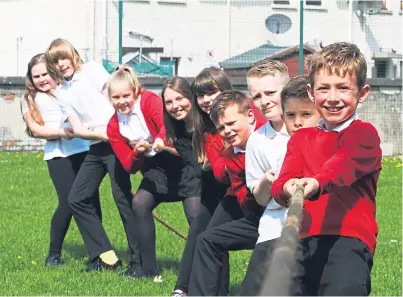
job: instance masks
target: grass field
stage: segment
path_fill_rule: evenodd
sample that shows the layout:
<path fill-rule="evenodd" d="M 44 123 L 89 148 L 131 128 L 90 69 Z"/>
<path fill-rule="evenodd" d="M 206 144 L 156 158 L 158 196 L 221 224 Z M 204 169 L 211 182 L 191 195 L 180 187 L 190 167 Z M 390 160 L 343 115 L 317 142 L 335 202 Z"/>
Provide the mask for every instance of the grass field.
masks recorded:
<path fill-rule="evenodd" d="M 65 241 L 63 256 L 67 263 L 64 267 L 53 269 L 44 269 L 44 261 L 47 254 L 49 235 L 49 223 L 57 202 L 56 195 L 41 154 L 9 153 L 0 153 L 1 176 L 0 181 L 1 196 L 0 245 L 0 265 L 3 273 L 0 289 L 0 295 L 87 295 L 94 296 L 117 295 L 122 296 L 145 295 L 169 295 L 175 282 L 180 258 L 185 242 L 157 222 L 157 257 L 164 281 L 157 285 L 150 280 L 126 280 L 112 272 L 84 274 L 81 269 L 85 267 L 86 254 L 81 237 L 73 221 Z M 402 296 L 402 160 L 398 158 L 384 158 L 381 176 L 378 186 L 377 205 L 377 217 L 380 229 L 372 277 L 372 296 Z M 127 246 L 122 225 L 112 198 L 108 179 L 104 179 L 101 189 L 104 225 L 112 243 L 122 259 L 127 260 Z M 154 212 L 183 232 L 187 234 L 187 223 L 180 203 L 161 204 Z M 231 293 L 236 296 L 246 269 L 250 252 L 231 253 Z M 137 187 L 140 176 L 132 176 L 133 188 Z"/>

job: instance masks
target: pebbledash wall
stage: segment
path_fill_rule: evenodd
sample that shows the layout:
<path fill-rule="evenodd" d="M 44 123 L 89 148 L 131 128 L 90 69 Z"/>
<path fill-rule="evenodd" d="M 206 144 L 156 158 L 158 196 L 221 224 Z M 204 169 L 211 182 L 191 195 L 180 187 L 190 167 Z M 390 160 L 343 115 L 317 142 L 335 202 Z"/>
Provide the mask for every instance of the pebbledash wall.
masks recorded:
<path fill-rule="evenodd" d="M 364 104 L 358 108 L 358 115 L 360 119 L 372 123 L 377 129 L 381 138 L 383 155 L 387 156 L 396 155 L 401 155 L 403 151 L 402 146 L 402 80 L 380 79 L 368 79 L 371 89 L 370 96 Z M 22 77 L 0 77 L 0 151 L 30 151 L 34 152 L 41 151 L 44 141 L 40 139 L 29 138 L 25 132 L 26 127 L 22 119 L 20 106 L 20 102 L 24 92 L 24 81 Z M 144 88 L 155 92 L 159 94 L 166 79 L 157 77 L 145 77 L 140 79 Z M 247 91 L 245 78 L 232 78 L 231 80 L 235 88 L 245 92 Z M 193 79 L 189 77 L 189 82 Z"/>

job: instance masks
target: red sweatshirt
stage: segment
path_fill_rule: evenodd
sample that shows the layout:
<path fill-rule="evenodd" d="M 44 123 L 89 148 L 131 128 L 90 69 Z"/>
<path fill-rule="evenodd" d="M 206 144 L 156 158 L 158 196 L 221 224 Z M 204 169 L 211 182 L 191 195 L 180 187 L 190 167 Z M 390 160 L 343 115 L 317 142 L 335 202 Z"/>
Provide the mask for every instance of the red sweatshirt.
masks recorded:
<path fill-rule="evenodd" d="M 117 113 L 115 113 L 110 120 L 107 127 L 107 135 L 110 143 L 116 155 L 127 172 L 134 173 L 141 169 L 144 159 L 143 155 L 138 156 L 133 148 L 129 144 L 129 140 L 120 134 L 118 118 Z M 159 138 L 163 139 L 165 142 L 166 134 L 164 124 L 162 99 L 157 95 L 149 91 L 143 90 L 141 94 L 140 108 L 143 114 L 148 130 L 154 139 Z"/>
<path fill-rule="evenodd" d="M 223 154 L 224 158 L 225 166 L 230 178 L 231 185 L 231 189 L 235 194 L 239 203 L 243 208 L 248 209 L 252 211 L 260 207 L 255 200 L 252 195 L 248 190 L 246 185 L 245 166 L 245 152 L 234 153 L 234 148 L 231 146 L 225 150 Z M 259 116 L 256 120 L 255 131 L 268 121 L 264 118 Z"/>
<path fill-rule="evenodd" d="M 351 125 L 339 132 L 332 131 L 328 132 L 318 128 L 307 128 L 298 130 L 291 138 L 288 143 L 287 153 L 278 179 L 274 182 L 271 189 L 272 195 L 279 204 L 287 207 L 288 200 L 283 191 L 284 184 L 291 178 L 311 177 L 316 179 L 320 186 L 319 194 L 315 197 L 305 200 L 303 216 L 300 232 L 301 238 L 319 235 L 336 235 L 357 238 L 367 244 L 370 250 L 374 252 L 378 230 L 375 215 L 376 208 L 375 201 L 378 180 L 381 167 L 381 158 L 380 139 L 376 130 L 371 124 L 356 119 Z"/>

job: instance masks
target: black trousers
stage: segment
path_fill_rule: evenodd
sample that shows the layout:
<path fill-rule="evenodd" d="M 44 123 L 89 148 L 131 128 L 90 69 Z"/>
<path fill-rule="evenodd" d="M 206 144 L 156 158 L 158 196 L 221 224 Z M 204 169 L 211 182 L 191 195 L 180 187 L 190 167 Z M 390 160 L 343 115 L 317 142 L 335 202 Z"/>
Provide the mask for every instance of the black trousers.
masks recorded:
<path fill-rule="evenodd" d="M 83 152 L 63 158 L 60 157 L 47 160 L 48 171 L 58 196 L 58 205 L 52 217 L 50 227 L 50 236 L 49 255 L 61 255 L 62 245 L 70 224 L 72 216 L 72 212 L 68 203 L 68 197 L 74 181 L 87 154 L 87 152 Z M 102 219 L 101 209 L 99 196 L 99 192 L 95 191 L 91 200 L 94 205 L 94 208 L 98 217 Z"/>
<path fill-rule="evenodd" d="M 192 225 L 200 210 L 200 197 L 190 197 L 184 198 L 176 197 L 172 197 L 168 195 L 154 194 L 142 189 L 140 184 L 140 187 L 134 196 L 132 205 L 135 218 L 135 222 L 138 234 L 138 238 L 141 261 L 142 272 L 149 276 L 153 276 L 158 275 L 157 259 L 156 254 L 156 240 L 155 223 L 152 214 L 152 212 L 160 203 L 165 202 L 182 201 L 183 206 L 186 217 L 190 226 Z"/>
<path fill-rule="evenodd" d="M 193 263 L 193 267 L 189 287 L 189 295 L 194 296 L 217 296 L 219 292 L 223 269 L 225 269 L 225 262 L 229 251 L 236 251 L 240 250 L 253 249 L 258 238 L 258 225 L 260 217 L 253 214 L 244 214 L 239 206 L 235 197 L 232 197 L 231 204 L 220 204 L 217 208 L 210 223 L 214 223 L 213 219 L 233 218 L 233 219 L 210 228 L 209 228 L 198 237 Z M 235 209 L 234 200 L 239 207 Z M 232 204 L 234 211 L 228 208 Z"/>
<path fill-rule="evenodd" d="M 368 296 L 371 291 L 371 285 L 370 274 L 373 263 L 373 256 L 366 245 L 357 238 L 327 235 L 306 238 L 301 240 L 297 250 L 297 266 L 292 275 L 291 295 L 328 296 Z"/>
<path fill-rule="evenodd" d="M 194 254 L 196 247 L 196 242 L 198 237 L 201 233 L 205 231 L 219 203 L 218 199 L 215 197 L 210 197 L 203 200 L 201 204 L 199 213 L 190 226 L 186 243 L 181 259 L 177 281 L 174 289 L 179 289 L 185 292 L 188 292 L 189 286 L 190 277 L 193 265 L 193 260 Z M 225 288 L 228 287 L 228 283 L 224 288 L 222 294 L 229 293 Z"/>
<path fill-rule="evenodd" d="M 270 262 L 272 253 L 274 250 L 276 242 L 276 239 L 263 242 L 257 244 L 253 250 L 243 282 L 241 288 L 239 296 L 258 296 L 260 292 L 262 284 L 266 275 Z"/>
<path fill-rule="evenodd" d="M 79 171 L 68 198 L 68 201 L 73 213 L 74 218 L 83 238 L 90 260 L 94 259 L 104 252 L 113 249 L 99 217 L 96 213 L 92 200 L 107 172 L 111 180 L 112 193 L 123 223 L 130 250 L 131 257 L 130 261 L 136 263 L 140 264 L 135 221 L 131 205 L 132 197 L 130 175 L 124 169 L 114 153 L 109 143 L 103 142 L 89 146 L 91 147 Z"/>

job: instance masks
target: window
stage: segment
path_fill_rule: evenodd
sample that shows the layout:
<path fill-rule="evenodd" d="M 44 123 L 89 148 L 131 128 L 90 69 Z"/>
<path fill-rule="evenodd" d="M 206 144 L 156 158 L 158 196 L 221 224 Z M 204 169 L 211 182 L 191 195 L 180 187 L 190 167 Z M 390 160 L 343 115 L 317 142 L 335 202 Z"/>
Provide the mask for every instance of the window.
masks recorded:
<path fill-rule="evenodd" d="M 376 78 L 386 78 L 387 72 L 388 61 L 382 60 L 376 60 L 375 62 L 376 74 Z"/>
<path fill-rule="evenodd" d="M 288 0 L 274 0 L 274 4 L 279 5 L 289 5 L 290 3 L 290 1 Z"/>
<path fill-rule="evenodd" d="M 177 4 L 186 4 L 187 1 L 185 0 L 157 0 L 158 3 L 162 3 Z"/>
<path fill-rule="evenodd" d="M 321 0 L 306 0 L 306 5 L 308 5 L 321 6 Z"/>

